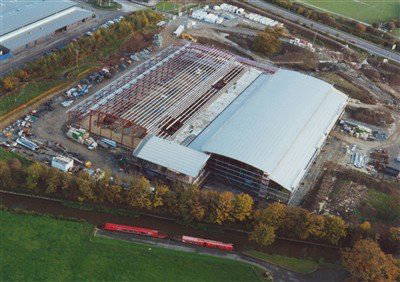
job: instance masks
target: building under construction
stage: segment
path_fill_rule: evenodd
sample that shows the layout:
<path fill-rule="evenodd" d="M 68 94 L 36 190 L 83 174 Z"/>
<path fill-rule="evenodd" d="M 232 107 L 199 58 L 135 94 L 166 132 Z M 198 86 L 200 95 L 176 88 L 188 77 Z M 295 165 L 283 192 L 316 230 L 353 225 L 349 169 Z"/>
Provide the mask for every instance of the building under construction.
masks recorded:
<path fill-rule="evenodd" d="M 302 178 L 318 153 L 331 129 L 342 113 L 348 98 L 328 84 L 315 78 L 292 71 L 283 70 L 244 59 L 228 52 L 192 43 L 183 43 L 169 47 L 105 87 L 68 111 L 68 119 L 70 123 L 78 124 L 92 133 L 111 139 L 134 150 L 134 155 L 139 163 L 146 171 L 191 183 L 198 183 L 208 175 L 218 177 L 255 195 L 269 197 L 287 202 L 298 188 Z"/>

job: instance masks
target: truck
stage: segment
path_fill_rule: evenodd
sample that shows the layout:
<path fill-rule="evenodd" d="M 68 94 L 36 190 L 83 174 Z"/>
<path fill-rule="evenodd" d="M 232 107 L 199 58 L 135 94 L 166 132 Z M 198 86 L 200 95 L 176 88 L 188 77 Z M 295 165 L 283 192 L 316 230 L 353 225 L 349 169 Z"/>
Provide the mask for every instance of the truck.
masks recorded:
<path fill-rule="evenodd" d="M 93 150 L 96 149 L 98 144 L 97 143 L 93 138 L 89 136 L 89 134 L 85 129 L 81 128 L 78 129 L 78 128 L 71 127 L 68 131 L 67 133 L 67 137 L 81 144 L 86 145 L 89 150 Z"/>

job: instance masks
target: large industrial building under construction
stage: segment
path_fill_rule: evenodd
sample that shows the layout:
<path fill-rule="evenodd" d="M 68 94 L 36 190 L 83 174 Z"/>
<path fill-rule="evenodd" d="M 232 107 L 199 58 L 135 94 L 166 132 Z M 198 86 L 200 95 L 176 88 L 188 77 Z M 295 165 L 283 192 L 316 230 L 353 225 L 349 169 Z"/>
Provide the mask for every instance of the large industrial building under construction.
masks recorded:
<path fill-rule="evenodd" d="M 297 72 L 276 68 L 239 57 L 228 52 L 193 43 L 183 43 L 168 47 L 149 60 L 143 63 L 69 110 L 68 119 L 70 123 L 77 124 L 93 133 L 113 140 L 133 150 L 133 155 L 143 169 L 170 179 L 179 180 L 189 183 L 200 183 L 206 176 L 212 176 L 254 195 L 288 202 L 299 186 L 303 177 L 317 155 L 331 129 L 342 113 L 347 102 L 347 96 L 337 90 L 331 85 L 315 78 Z"/>

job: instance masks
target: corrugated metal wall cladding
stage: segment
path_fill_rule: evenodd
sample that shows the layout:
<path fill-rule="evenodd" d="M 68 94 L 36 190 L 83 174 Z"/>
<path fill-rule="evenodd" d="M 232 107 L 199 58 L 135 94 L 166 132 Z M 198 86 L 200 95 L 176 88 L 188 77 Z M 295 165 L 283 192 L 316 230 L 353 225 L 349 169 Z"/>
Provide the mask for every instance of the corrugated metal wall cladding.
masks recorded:
<path fill-rule="evenodd" d="M 44 0 L 32 0 L 30 1 L 2 1 L 1 14 L 1 22 L 6 24 L 0 25 L 0 35 L 3 35 L 17 29 L 47 17 L 60 11 L 64 10 L 68 8 L 76 5 L 74 2 L 66 0 L 59 0 L 55 1 L 51 0 L 46 1 Z"/>
<path fill-rule="evenodd" d="M 153 136 L 151 136 L 143 141 L 144 143 L 133 153 L 137 157 L 173 170 L 193 177 L 197 176 L 206 163 L 209 157 L 208 155 L 191 149 L 176 143 Z"/>
<path fill-rule="evenodd" d="M 58 18 L 47 23 L 34 28 L 5 40 L 1 41 L 1 45 L 5 46 L 11 50 L 14 50 L 25 46 L 25 45 L 52 34 L 56 30 L 65 26 L 71 25 L 84 19 L 91 17 L 92 13 L 88 11 L 78 8 L 73 8 L 74 10 L 67 14 Z"/>

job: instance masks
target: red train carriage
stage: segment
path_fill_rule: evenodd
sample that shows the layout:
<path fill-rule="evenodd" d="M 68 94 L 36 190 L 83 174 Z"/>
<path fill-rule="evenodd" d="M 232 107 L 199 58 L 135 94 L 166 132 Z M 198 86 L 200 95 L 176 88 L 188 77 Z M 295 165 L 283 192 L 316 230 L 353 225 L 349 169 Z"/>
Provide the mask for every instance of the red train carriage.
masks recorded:
<path fill-rule="evenodd" d="M 167 235 L 161 233 L 157 230 L 149 229 L 140 227 L 123 225 L 110 223 L 105 223 L 103 227 L 104 230 L 113 231 L 117 231 L 126 233 L 130 233 L 140 235 L 149 236 L 154 238 L 158 238 L 162 239 L 167 238 Z"/>
<path fill-rule="evenodd" d="M 204 247 L 211 248 L 216 248 L 222 250 L 229 251 L 233 251 L 234 247 L 233 248 L 233 244 L 225 243 L 222 242 L 205 239 L 187 236 L 182 236 L 182 242 L 186 243 L 193 244 Z"/>

